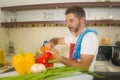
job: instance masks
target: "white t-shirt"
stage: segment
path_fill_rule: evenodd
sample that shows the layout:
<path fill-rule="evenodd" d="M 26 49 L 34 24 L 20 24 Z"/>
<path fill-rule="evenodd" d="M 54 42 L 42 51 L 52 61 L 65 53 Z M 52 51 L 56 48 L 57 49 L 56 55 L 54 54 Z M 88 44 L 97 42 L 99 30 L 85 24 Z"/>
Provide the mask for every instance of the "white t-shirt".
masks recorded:
<path fill-rule="evenodd" d="M 99 44 L 98 40 L 97 35 L 91 32 L 90 32 L 86 34 L 83 38 L 81 45 L 81 50 L 80 54 L 86 54 L 95 55 L 94 59 L 91 64 L 89 70 L 92 71 L 94 70 L 94 65 L 98 51 Z M 79 37 L 76 37 L 71 34 L 71 35 L 65 37 L 64 39 L 67 44 L 74 43 L 76 43 L 78 38 Z M 79 61 L 80 61 L 80 60 L 79 59 Z"/>

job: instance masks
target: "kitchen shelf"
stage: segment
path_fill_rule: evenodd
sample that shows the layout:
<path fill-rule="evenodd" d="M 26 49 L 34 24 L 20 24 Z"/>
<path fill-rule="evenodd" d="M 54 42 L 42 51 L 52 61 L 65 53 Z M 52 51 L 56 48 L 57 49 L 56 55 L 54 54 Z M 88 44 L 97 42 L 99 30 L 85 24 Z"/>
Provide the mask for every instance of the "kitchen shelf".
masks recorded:
<path fill-rule="evenodd" d="M 22 22 L 8 22 L 2 23 L 0 24 L 4 27 L 29 27 L 42 26 L 42 27 L 47 26 L 56 26 L 60 25 L 58 26 L 62 25 L 62 26 L 66 23 L 63 21 L 26 21 Z"/>
<path fill-rule="evenodd" d="M 120 20 L 111 20 L 107 19 L 109 20 L 87 20 L 86 24 L 89 26 L 118 26 L 119 28 L 120 24 Z"/>
<path fill-rule="evenodd" d="M 17 22 L 9 22 L 1 23 L 3 27 L 29 27 L 42 26 L 42 27 L 47 26 L 53 26 L 51 27 L 56 26 L 61 26 L 65 27 L 66 25 L 65 26 L 65 21 L 61 21 L 63 20 L 59 21 L 31 21 Z M 120 26 L 120 20 L 87 20 L 86 22 L 86 26 Z"/>
<path fill-rule="evenodd" d="M 70 3 L 58 3 L 44 4 L 40 4 L 28 5 L 12 6 L 5 7 L 1 7 L 1 10 L 6 11 L 6 10 L 9 11 L 14 11 L 25 10 L 40 9 L 51 9 L 62 8 L 66 8 L 74 5 L 78 5 L 82 7 L 88 7 L 86 8 L 96 7 L 94 8 L 98 7 L 103 8 L 108 7 L 112 8 L 110 7 L 120 8 L 120 2 L 74 2 Z M 31 26 L 29 27 L 40 26 L 66 26 L 65 23 L 65 21 L 63 20 L 61 21 L 29 21 L 13 22 L 7 22 L 1 23 L 3 27 L 24 27 Z M 86 23 L 87 26 L 120 26 L 120 20 L 87 20 Z"/>
<path fill-rule="evenodd" d="M 23 22 L 8 22 L 2 23 L 0 24 L 4 27 L 29 27 L 42 26 L 42 27 L 47 26 L 65 26 L 65 21 L 25 21 Z"/>
<path fill-rule="evenodd" d="M 78 5 L 82 7 L 118 7 L 119 9 L 120 5 L 120 2 L 73 2 L 71 3 L 56 3 L 46 4 L 42 4 L 28 5 L 12 6 L 5 7 L 1 7 L 1 10 L 25 10 L 38 9 L 49 9 L 62 8 L 66 8 L 74 5 Z"/>

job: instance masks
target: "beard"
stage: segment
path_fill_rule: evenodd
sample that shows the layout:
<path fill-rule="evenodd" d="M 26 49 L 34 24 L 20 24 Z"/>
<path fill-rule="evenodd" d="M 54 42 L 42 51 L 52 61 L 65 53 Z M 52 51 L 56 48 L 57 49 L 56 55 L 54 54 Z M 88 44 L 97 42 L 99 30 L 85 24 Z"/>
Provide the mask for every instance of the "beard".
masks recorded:
<path fill-rule="evenodd" d="M 81 27 L 80 22 L 79 22 L 76 27 L 68 26 L 69 29 L 72 34 L 74 35 L 78 32 L 80 27 Z"/>

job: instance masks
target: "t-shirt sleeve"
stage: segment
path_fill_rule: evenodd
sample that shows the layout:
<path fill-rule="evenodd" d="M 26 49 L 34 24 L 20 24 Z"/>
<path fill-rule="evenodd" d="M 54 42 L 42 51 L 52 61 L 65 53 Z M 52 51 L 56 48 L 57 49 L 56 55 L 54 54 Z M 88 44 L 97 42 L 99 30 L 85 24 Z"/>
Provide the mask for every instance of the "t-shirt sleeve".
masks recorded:
<path fill-rule="evenodd" d="M 73 39 L 73 36 L 71 35 L 67 35 L 69 36 L 64 37 L 64 40 L 66 44 L 68 44 L 72 43 Z"/>
<path fill-rule="evenodd" d="M 81 54 L 88 54 L 95 55 L 96 54 L 98 50 L 99 44 L 98 40 L 97 35 L 94 35 L 96 34 L 89 32 L 91 33 L 87 33 L 84 37 L 81 45 Z"/>

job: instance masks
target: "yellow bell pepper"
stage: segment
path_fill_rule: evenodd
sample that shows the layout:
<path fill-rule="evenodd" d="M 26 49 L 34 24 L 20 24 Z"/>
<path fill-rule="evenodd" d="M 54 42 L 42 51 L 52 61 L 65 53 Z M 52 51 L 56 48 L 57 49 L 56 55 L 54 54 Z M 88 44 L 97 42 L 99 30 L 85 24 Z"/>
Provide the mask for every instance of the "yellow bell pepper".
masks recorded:
<path fill-rule="evenodd" d="M 28 52 L 26 53 L 21 52 L 21 53 L 14 55 L 12 59 L 14 67 L 17 73 L 21 75 L 22 74 L 31 73 L 30 69 L 33 64 L 35 63 L 35 59 L 33 54 Z"/>

